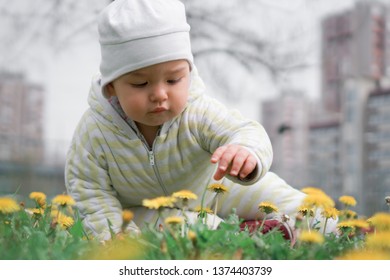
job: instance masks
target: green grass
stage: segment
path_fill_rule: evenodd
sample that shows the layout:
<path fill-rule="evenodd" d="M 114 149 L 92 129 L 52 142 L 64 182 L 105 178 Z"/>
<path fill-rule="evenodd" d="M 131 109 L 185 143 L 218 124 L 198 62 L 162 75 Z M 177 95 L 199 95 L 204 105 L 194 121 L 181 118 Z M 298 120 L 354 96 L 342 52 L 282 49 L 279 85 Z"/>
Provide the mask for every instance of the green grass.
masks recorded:
<path fill-rule="evenodd" d="M 234 213 L 214 231 L 199 220 L 195 224 L 182 226 L 169 224 L 157 229 L 151 225 L 142 229 L 139 235 L 124 234 L 119 236 L 113 235 L 112 240 L 104 242 L 92 239 L 86 235 L 76 211 L 67 206 L 56 208 L 68 215 L 72 214 L 72 223 L 66 223 L 60 220 L 57 212 L 53 212 L 54 206 L 48 204 L 42 214 L 33 214 L 22 206 L 16 211 L 2 211 L 0 203 L 0 259 L 7 260 L 67 260 L 90 259 L 128 259 L 151 260 L 209 260 L 213 259 L 272 260 L 329 260 L 343 258 L 371 258 L 390 259 L 389 239 L 379 241 L 382 246 L 371 248 L 366 246 L 366 241 L 368 234 L 355 229 L 342 231 L 338 234 L 329 234 L 324 236 L 321 242 L 314 241 L 310 242 L 298 239 L 295 244 L 283 238 L 283 234 L 275 229 L 265 234 L 259 231 L 253 232 L 240 229 L 240 221 Z M 359 257 L 352 256 L 355 252 L 359 253 Z M 312 232 L 318 232 L 313 227 Z"/>

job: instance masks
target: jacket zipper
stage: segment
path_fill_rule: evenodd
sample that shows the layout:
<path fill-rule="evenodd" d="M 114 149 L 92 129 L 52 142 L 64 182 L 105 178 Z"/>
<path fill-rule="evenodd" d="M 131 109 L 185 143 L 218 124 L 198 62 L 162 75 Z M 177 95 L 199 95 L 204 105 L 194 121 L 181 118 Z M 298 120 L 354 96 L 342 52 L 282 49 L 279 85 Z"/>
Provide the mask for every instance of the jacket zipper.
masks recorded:
<path fill-rule="evenodd" d="M 156 165 L 155 160 L 154 150 L 156 139 L 154 141 L 151 148 L 150 148 L 142 134 L 138 134 L 139 137 L 143 143 L 148 153 L 149 162 L 150 164 L 153 168 L 155 175 L 160 186 L 165 194 L 166 195 L 168 195 L 168 193 L 164 184 L 158 171 L 158 169 Z M 157 134 L 158 137 L 159 133 L 159 131 Z"/>
<path fill-rule="evenodd" d="M 154 166 L 155 165 L 154 152 L 152 150 L 148 150 L 149 156 L 149 161 L 151 166 Z"/>

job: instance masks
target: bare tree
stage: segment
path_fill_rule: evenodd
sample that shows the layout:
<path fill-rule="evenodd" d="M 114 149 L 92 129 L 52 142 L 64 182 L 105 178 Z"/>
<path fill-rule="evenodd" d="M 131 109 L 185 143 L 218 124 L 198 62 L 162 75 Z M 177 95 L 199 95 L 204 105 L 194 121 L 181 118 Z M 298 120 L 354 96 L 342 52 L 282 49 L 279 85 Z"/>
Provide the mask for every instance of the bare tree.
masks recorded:
<path fill-rule="evenodd" d="M 302 35 L 298 27 L 295 31 L 293 27 L 287 28 L 269 15 L 276 8 L 263 3 L 267 1 L 253 0 L 210 1 L 206 0 L 182 0 L 186 6 L 188 20 L 191 26 L 191 35 L 194 55 L 197 61 L 204 64 L 212 61 L 210 68 L 217 84 L 226 89 L 230 88 L 228 80 L 232 80 L 232 75 L 237 75 L 237 70 L 255 75 L 267 75 L 276 80 L 281 73 L 307 67 L 306 52 L 298 42 Z M 16 0 L 10 1 L 0 0 L 0 23 L 8 28 L 3 28 L 0 32 L 0 53 L 8 53 L 0 58 L 0 68 L 6 68 L 10 65 L 32 58 L 36 60 L 45 55 L 41 48 L 47 48 L 54 53 L 64 51 L 78 43 L 83 43 L 87 40 L 96 40 L 96 16 L 101 9 L 112 0 L 42 0 L 32 1 Z M 235 69 L 235 74 L 227 73 L 227 68 Z M 215 70 L 212 64 L 217 64 L 219 71 Z M 294 2 L 306 2 L 298 0 Z"/>
<path fill-rule="evenodd" d="M 24 60 L 43 55 L 48 51 L 58 52 L 66 49 L 79 40 L 89 40 L 91 37 L 87 35 L 94 34 L 96 28 L 95 23 L 97 13 L 110 1 L 108 0 L 87 0 L 83 1 L 69 0 L 42 0 L 32 1 L 16 0 L 10 1 L 0 0 L 0 23 L 3 27 L 0 31 L 0 52 L 7 55 L 2 55 L 0 59 L 0 68 L 7 68 L 12 64 L 19 63 Z"/>
<path fill-rule="evenodd" d="M 232 0 L 227 6 L 225 1 L 210 8 L 206 1 L 195 1 L 185 0 L 187 11 L 188 20 L 192 28 L 191 34 L 194 41 L 202 41 L 203 45 L 199 46 L 195 43 L 194 56 L 199 57 L 217 53 L 222 53 L 239 61 L 247 70 L 252 71 L 256 65 L 260 65 L 268 69 L 271 73 L 276 75 L 278 72 L 295 67 L 301 67 L 305 65 L 302 62 L 302 53 L 295 49 L 290 42 L 291 47 L 286 49 L 286 42 L 278 42 L 274 36 L 276 34 L 264 34 L 264 29 L 269 28 L 278 23 L 274 22 L 266 22 L 262 21 L 262 16 L 270 8 L 258 1 L 246 1 Z M 290 41 L 296 40 L 297 34 L 288 34 Z M 283 36 L 283 34 L 278 34 L 278 36 Z"/>
<path fill-rule="evenodd" d="M 245 97 L 245 90 L 240 91 L 240 87 L 235 85 L 239 83 L 245 83 L 242 77 L 249 75 L 255 80 L 259 80 L 259 76 L 266 76 L 276 83 L 281 75 L 309 67 L 308 53 L 310 49 L 303 45 L 306 35 L 303 30 L 301 21 L 290 15 L 300 9 L 297 4 L 304 8 L 305 1 L 295 1 L 295 10 L 283 10 L 282 6 L 278 6 L 267 4 L 271 1 L 251 0 L 245 1 L 235 0 L 227 1 L 183 0 L 187 10 L 187 17 L 191 27 L 191 37 L 193 45 L 193 51 L 196 61 L 202 63 L 206 60 L 208 72 L 206 76 L 212 75 L 216 87 L 222 89 L 227 99 L 232 100 Z M 236 87 L 238 92 L 231 90 Z"/>

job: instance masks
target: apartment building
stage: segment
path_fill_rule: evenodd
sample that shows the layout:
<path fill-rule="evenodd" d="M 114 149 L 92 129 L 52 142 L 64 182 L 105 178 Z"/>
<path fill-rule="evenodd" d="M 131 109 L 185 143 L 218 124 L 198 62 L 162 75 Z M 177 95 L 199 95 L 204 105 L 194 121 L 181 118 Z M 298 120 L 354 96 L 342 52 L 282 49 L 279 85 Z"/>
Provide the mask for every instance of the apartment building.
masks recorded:
<path fill-rule="evenodd" d="M 12 161 L 19 162 L 42 161 L 44 153 L 43 131 L 44 97 L 44 89 L 39 85 L 31 83 L 25 78 L 23 74 L 17 73 L 12 73 L 4 71 L 0 73 L 0 161 Z"/>
<path fill-rule="evenodd" d="M 383 211 L 388 210 L 385 201 L 385 196 L 390 196 L 390 89 L 378 89 L 370 93 L 367 102 L 364 125 L 365 129 L 364 138 L 364 184 L 363 188 L 364 190 L 366 209 L 368 213 L 372 213 L 376 211 Z"/>
<path fill-rule="evenodd" d="M 383 77 L 387 68 L 386 63 L 389 49 L 388 47 L 390 42 L 388 38 L 386 26 L 388 8 L 385 4 L 374 1 L 359 1 L 354 8 L 340 13 L 330 15 L 322 21 L 321 56 L 322 65 L 321 78 L 322 82 L 321 89 L 323 103 L 326 109 L 331 112 L 341 112 L 341 94 L 346 79 L 353 78 L 363 78 L 378 81 Z"/>
<path fill-rule="evenodd" d="M 301 188 L 306 186 L 307 168 L 307 157 L 308 137 L 307 133 L 308 129 L 308 98 L 300 91 L 289 89 L 285 89 L 278 98 L 266 101 L 262 103 L 262 122 L 266 130 L 270 137 L 273 146 L 274 158 L 271 169 L 281 176 L 292 185 L 297 188 Z"/>

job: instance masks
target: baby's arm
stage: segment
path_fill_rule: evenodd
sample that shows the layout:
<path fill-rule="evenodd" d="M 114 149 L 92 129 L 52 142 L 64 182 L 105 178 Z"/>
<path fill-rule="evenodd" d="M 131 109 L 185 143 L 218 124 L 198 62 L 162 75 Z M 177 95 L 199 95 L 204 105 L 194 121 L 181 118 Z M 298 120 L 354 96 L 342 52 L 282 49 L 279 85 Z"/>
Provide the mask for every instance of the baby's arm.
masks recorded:
<path fill-rule="evenodd" d="M 122 222 L 122 207 L 117 197 L 116 191 L 112 186 L 111 180 L 107 170 L 107 166 L 99 135 L 95 135 L 98 130 L 93 128 L 93 123 L 89 122 L 87 126 L 82 120 L 77 129 L 67 156 L 65 171 L 65 180 L 67 191 L 76 201 L 76 205 L 80 213 L 83 225 L 87 233 L 100 240 L 111 239 L 111 234 L 109 224 L 110 221 L 112 231 L 116 234 L 121 230 Z M 133 223 L 128 226 L 135 227 Z"/>
<path fill-rule="evenodd" d="M 245 118 L 237 111 L 228 109 L 223 105 L 214 99 L 204 97 L 198 99 L 195 106 L 201 109 L 193 114 L 201 119 L 197 123 L 197 130 L 193 130 L 199 134 L 199 141 L 204 149 L 211 153 L 211 163 L 218 163 L 218 167 L 213 179 L 219 180 L 226 176 L 230 179 L 238 183 L 245 185 L 250 185 L 261 179 L 269 170 L 272 160 L 272 146 L 269 138 L 263 127 L 258 122 Z"/>

